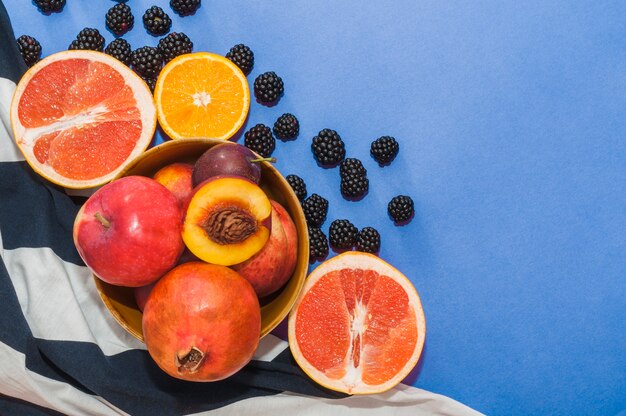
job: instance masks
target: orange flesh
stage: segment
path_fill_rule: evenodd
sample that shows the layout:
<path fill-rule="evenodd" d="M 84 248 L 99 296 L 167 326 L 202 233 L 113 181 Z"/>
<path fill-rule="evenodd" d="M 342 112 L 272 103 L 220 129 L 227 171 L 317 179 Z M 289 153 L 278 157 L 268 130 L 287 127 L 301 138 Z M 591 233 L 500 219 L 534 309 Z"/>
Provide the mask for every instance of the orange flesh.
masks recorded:
<path fill-rule="evenodd" d="M 371 270 L 353 269 L 343 269 L 330 272 L 321 278 L 307 293 L 299 305 L 296 322 L 296 338 L 303 357 L 316 369 L 334 379 L 342 379 L 352 367 L 362 370 L 362 382 L 375 386 L 391 379 L 402 369 L 414 352 L 418 338 L 415 313 L 403 288 L 392 279 Z"/>
<path fill-rule="evenodd" d="M 244 98 L 245 93 L 240 79 L 233 70 L 219 61 L 205 60 L 188 61 L 184 64 L 173 68 L 167 75 L 167 83 L 164 87 L 161 95 L 162 113 L 170 126 L 176 126 L 177 133 L 186 137 L 221 137 L 229 132 L 240 117 L 246 100 Z"/>
<path fill-rule="evenodd" d="M 85 59 L 68 59 L 51 63 L 35 74 L 26 87 L 18 105 L 18 116 L 28 135 L 29 129 L 42 128 L 41 132 L 33 137 L 33 151 L 39 163 L 48 164 L 61 175 L 72 179 L 86 180 L 100 177 L 112 171 L 128 158 L 140 138 L 142 131 L 141 116 L 132 90 L 117 71 L 106 64 Z"/>

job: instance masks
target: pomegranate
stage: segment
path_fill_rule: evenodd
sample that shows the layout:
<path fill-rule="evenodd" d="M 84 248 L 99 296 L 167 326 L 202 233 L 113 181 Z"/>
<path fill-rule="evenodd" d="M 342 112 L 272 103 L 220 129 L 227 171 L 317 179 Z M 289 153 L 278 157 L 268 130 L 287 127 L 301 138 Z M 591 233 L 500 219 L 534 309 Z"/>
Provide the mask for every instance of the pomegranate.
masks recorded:
<path fill-rule="evenodd" d="M 209 264 L 202 262 L 188 262 L 175 267 L 157 282 L 150 294 L 144 308 L 142 325 L 145 342 L 149 353 L 160 368 L 171 376 L 188 381 L 216 381 L 226 378 L 239 370 L 250 361 L 258 345 L 261 326 L 260 306 L 254 290 L 248 281 L 236 272 L 224 266 Z"/>

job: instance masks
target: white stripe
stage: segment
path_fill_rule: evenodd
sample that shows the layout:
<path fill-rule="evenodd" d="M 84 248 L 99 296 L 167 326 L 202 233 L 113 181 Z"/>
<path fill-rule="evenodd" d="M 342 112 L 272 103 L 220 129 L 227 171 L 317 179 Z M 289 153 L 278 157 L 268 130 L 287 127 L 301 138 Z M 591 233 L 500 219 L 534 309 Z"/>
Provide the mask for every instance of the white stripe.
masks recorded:
<path fill-rule="evenodd" d="M 2 256 L 16 291 L 21 308 L 34 336 L 41 339 L 89 342 L 98 344 L 105 355 L 112 355 L 132 349 L 146 349 L 145 345 L 129 334 L 117 323 L 103 304 L 95 287 L 91 274 L 87 268 L 63 261 L 49 248 L 20 248 L 4 251 Z M 269 334 L 261 340 L 254 358 L 258 360 L 270 361 L 287 348 L 288 344 L 276 336 Z"/>
<path fill-rule="evenodd" d="M 64 414 L 81 416 L 88 415 L 127 415 L 127 414 L 100 397 L 88 395 L 65 383 L 50 379 L 28 370 L 25 365 L 25 355 L 0 342 L 0 354 L 2 358 L 0 366 L 0 393 L 64 413 Z"/>
<path fill-rule="evenodd" d="M 90 272 L 87 268 L 66 262 L 57 256 L 51 248 L 22 248 L 3 251 L 3 258 L 19 300 L 22 311 L 35 337 L 50 340 L 61 340 L 97 343 L 105 355 L 112 355 L 132 349 L 145 349 L 145 345 L 124 330 L 114 319 L 104 305 L 98 294 Z"/>
<path fill-rule="evenodd" d="M 288 347 L 288 343 L 285 341 L 271 334 L 267 334 L 266 336 L 261 339 L 258 347 L 254 355 L 253 359 L 258 360 L 267 361 L 271 361 Z"/>
<path fill-rule="evenodd" d="M 334 415 L 349 416 L 384 416 L 388 415 L 405 416 L 480 416 L 480 413 L 450 398 L 413 387 L 401 384 L 385 393 L 370 395 L 352 396 L 340 399 L 325 399 L 299 395 L 288 393 L 284 393 L 268 397 L 257 397 L 243 400 L 213 411 L 193 414 L 197 416 L 237 416 L 241 415 L 252 416 L 262 416 L 270 414 L 308 416 Z"/>
<path fill-rule="evenodd" d="M 0 78 L 0 158 L 0 162 L 11 161 L 22 161 L 25 159 L 14 142 L 10 119 L 10 108 L 12 97 L 16 87 L 16 83 L 4 78 Z"/>

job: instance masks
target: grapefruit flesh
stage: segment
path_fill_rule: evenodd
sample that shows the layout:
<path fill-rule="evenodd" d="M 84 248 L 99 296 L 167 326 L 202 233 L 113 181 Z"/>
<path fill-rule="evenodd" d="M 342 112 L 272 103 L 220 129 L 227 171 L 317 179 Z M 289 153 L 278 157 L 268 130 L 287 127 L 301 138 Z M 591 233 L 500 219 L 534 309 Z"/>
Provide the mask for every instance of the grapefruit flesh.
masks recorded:
<path fill-rule="evenodd" d="M 358 252 L 347 252 L 325 262 L 311 273 L 290 315 L 289 322 L 289 342 L 294 357 L 303 370 L 317 382 L 327 388 L 351 394 L 377 393 L 390 389 L 401 381 L 417 363 L 422 350 L 425 334 L 425 321 L 419 297 L 409 280 L 397 270 L 376 256 Z"/>
<path fill-rule="evenodd" d="M 11 107 L 11 117 L 15 139 L 27 162 L 40 174 L 55 183 L 70 188 L 87 188 L 101 185 L 109 181 L 136 156 L 145 150 L 152 139 L 156 124 L 156 111 L 149 89 L 141 79 L 122 63 L 105 54 L 92 51 L 65 51 L 47 57 L 27 71 L 18 84 Z"/>

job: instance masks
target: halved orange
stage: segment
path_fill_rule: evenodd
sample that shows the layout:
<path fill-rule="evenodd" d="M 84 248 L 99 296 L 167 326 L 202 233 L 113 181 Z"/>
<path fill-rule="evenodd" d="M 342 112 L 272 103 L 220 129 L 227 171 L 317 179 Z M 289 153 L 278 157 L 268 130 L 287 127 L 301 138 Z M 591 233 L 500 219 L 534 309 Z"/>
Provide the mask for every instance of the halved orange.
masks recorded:
<path fill-rule="evenodd" d="M 364 394 L 384 392 L 402 381 L 419 361 L 425 338 L 425 320 L 420 299 L 413 285 L 400 271 L 374 255 L 353 251 L 343 253 L 324 262 L 310 274 L 289 316 L 288 329 L 289 345 L 296 361 L 306 374 L 319 384 L 330 389 L 350 394 Z"/>
<path fill-rule="evenodd" d="M 134 72 L 115 58 L 100 52 L 72 50 L 56 53 L 45 58 L 29 69 L 18 83 L 12 101 L 10 114 L 14 138 L 25 159 L 36 172 L 52 182 L 68 188 L 89 188 L 101 185 L 113 179 L 126 165 L 147 148 L 153 137 L 156 126 L 156 111 L 150 89 Z"/>
<path fill-rule="evenodd" d="M 247 116 L 250 103 L 249 87 L 246 77 L 238 67 L 225 57 L 207 52 L 197 52 L 179 56 L 171 61 L 162 69 L 156 84 L 154 94 L 159 122 L 165 133 L 172 139 L 199 137 L 228 140 L 241 128 Z"/>

